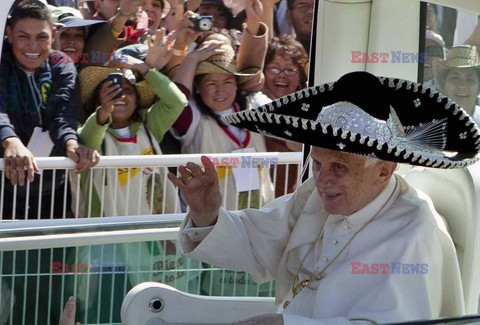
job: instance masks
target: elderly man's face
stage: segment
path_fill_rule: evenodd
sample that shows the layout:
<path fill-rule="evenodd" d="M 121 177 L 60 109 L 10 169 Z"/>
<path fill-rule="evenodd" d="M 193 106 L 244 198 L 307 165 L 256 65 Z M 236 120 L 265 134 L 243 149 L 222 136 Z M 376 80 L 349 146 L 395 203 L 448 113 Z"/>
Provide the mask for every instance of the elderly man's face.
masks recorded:
<path fill-rule="evenodd" d="M 395 163 L 380 161 L 370 166 L 365 167 L 365 158 L 351 154 L 334 151 L 317 147 L 313 147 L 312 154 L 313 162 L 313 173 L 315 184 L 327 212 L 331 214 L 342 215 L 348 216 L 364 207 L 369 203 L 384 189 L 388 182 L 396 167 Z"/>

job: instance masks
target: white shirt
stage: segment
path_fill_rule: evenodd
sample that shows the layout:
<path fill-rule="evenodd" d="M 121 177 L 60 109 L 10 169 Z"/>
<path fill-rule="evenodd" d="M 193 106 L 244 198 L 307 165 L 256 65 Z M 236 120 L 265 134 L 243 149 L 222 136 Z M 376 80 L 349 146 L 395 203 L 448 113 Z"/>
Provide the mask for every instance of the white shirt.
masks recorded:
<path fill-rule="evenodd" d="M 221 209 L 216 224 L 200 242 L 195 242 L 202 237 L 190 238 L 189 219 L 188 214 L 179 234 L 179 242 L 184 253 L 190 257 L 230 269 L 249 272 L 257 282 L 276 280 L 276 301 L 283 315 L 285 324 L 335 324 L 360 323 L 365 319 L 381 323 L 464 315 L 464 306 L 460 272 L 454 246 L 442 220 L 432 209 L 433 205 L 428 198 L 410 187 L 402 178 L 398 178 L 398 187 L 394 192 L 392 200 L 387 200 L 392 191 L 392 180 L 386 189 L 370 204 L 348 217 L 330 216 L 325 211 L 312 179 L 303 184 L 294 194 L 275 199 L 260 210 L 246 210 L 231 212 Z M 306 256 L 305 268 L 311 270 L 328 262 L 322 258 L 332 259 L 344 244 L 354 237 L 349 245 L 326 270 L 324 278 L 305 288 L 292 300 L 292 287 L 300 262 L 317 238 L 325 222 L 325 236 L 315 249 L 315 258 Z M 354 274 L 352 263 L 360 263 L 368 266 L 397 263 L 408 266 L 418 264 L 427 264 L 427 274 L 403 273 Z M 386 205 L 375 219 L 353 237 L 355 232 L 387 201 Z M 281 308 L 286 300 L 291 302 L 285 310 Z M 198 236 L 202 236 L 201 229 L 196 229 Z"/>

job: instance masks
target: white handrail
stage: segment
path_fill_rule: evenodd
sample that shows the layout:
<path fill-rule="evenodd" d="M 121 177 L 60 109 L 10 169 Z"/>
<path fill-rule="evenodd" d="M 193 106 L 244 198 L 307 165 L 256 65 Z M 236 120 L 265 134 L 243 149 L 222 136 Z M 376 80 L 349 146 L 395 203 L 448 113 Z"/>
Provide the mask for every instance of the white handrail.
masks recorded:
<path fill-rule="evenodd" d="M 104 231 L 99 232 L 97 231 L 81 233 L 31 236 L 13 237 L 0 239 L 0 251 L 16 251 L 36 249 L 55 248 L 96 245 L 118 243 L 139 242 L 161 240 L 173 240 L 177 238 L 179 227 L 173 227 L 171 228 L 159 228 L 132 230 Z"/>
<path fill-rule="evenodd" d="M 118 156 L 102 156 L 98 164 L 95 168 L 118 167 L 147 167 L 151 166 L 166 167 L 177 167 L 191 161 L 196 163 L 200 163 L 200 158 L 204 155 L 221 160 L 223 158 L 238 158 L 242 163 L 242 157 L 247 157 L 269 159 L 276 158 L 278 164 L 298 163 L 302 162 L 302 152 L 268 152 L 266 153 L 247 153 L 205 154 L 191 154 L 169 155 L 140 155 Z M 39 157 L 36 161 L 40 169 L 73 169 L 76 165 L 71 159 L 64 157 Z M 0 169 L 4 169 L 4 160 L 0 158 Z"/>
<path fill-rule="evenodd" d="M 144 216 L 133 216 L 67 219 L 11 221 L 2 222 L 0 232 L 0 251 L 22 250 L 79 246 L 103 244 L 135 242 L 158 240 L 169 240 L 176 239 L 179 227 L 177 225 L 183 221 L 185 213 L 156 215 Z M 112 230 L 99 231 L 94 228 L 111 228 Z M 42 231 L 53 233 L 49 235 L 41 234 Z M 130 229 L 133 227 L 138 227 L 143 229 Z M 34 232 L 33 236 L 28 234 Z M 143 228 L 152 225 L 147 229 Z M 175 223 L 175 227 L 170 226 Z"/>

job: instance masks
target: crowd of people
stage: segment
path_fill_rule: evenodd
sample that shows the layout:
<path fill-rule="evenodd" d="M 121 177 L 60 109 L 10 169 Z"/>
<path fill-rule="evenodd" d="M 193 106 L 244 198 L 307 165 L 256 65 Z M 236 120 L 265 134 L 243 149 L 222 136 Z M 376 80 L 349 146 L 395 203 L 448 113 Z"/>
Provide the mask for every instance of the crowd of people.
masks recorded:
<path fill-rule="evenodd" d="M 272 1 L 249 0 L 241 7 L 229 8 L 221 1 L 124 0 L 62 1 L 18 0 L 12 8 L 6 31 L 2 60 L 2 122 L 1 131 L 5 162 L 5 177 L 10 180 L 6 190 L 3 208 L 3 218 L 38 218 L 125 215 L 142 212 L 156 213 L 181 211 L 183 206 L 174 189 L 165 184 L 166 169 L 113 169 L 104 175 L 96 171 L 90 181 L 90 171 L 83 172 L 97 163 L 101 155 L 148 155 L 152 154 L 254 152 L 300 150 L 300 145 L 263 137 L 242 129 L 226 126 L 220 119 L 221 115 L 262 105 L 306 86 L 309 44 L 314 2 L 299 0 L 286 2 L 287 9 L 281 14 L 280 5 Z M 274 171 L 267 167 L 233 171 L 226 165 L 218 169 L 226 206 L 230 208 L 260 207 L 277 196 L 294 191 L 298 177 L 296 168 L 290 167 L 287 180 L 285 167 L 278 169 L 276 189 L 273 184 Z M 41 182 L 46 191 L 42 191 L 41 199 L 31 201 L 32 194 L 41 189 L 35 157 L 66 156 L 77 161 L 76 173 L 83 173 L 80 179 L 72 173 L 43 173 Z M 123 75 L 123 86 L 107 81 L 108 74 L 117 72 Z M 73 195 L 75 202 L 66 204 L 60 199 L 66 187 Z M 282 35 L 277 27 L 288 21 L 293 29 Z M 137 191 L 145 193 L 139 202 L 126 196 Z M 106 191 L 109 204 L 101 205 L 99 194 Z M 255 179 L 248 184 L 240 181 L 246 177 Z M 162 206 L 152 206 L 159 198 L 163 200 Z M 27 179 L 31 190 L 26 191 Z"/>

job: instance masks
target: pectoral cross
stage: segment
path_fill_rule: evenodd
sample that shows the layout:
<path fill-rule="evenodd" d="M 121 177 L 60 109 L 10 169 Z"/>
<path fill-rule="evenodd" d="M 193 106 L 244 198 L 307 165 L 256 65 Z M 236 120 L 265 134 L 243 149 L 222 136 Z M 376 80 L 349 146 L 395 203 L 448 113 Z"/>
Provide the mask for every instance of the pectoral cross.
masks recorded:
<path fill-rule="evenodd" d="M 322 279 L 322 274 L 317 274 L 319 275 L 314 274 L 310 274 L 308 277 L 292 287 L 292 294 L 293 292 L 292 300 L 294 299 L 296 295 L 307 286 L 314 280 L 318 280 Z M 283 307 L 285 309 L 291 303 L 288 300 L 284 302 Z"/>

